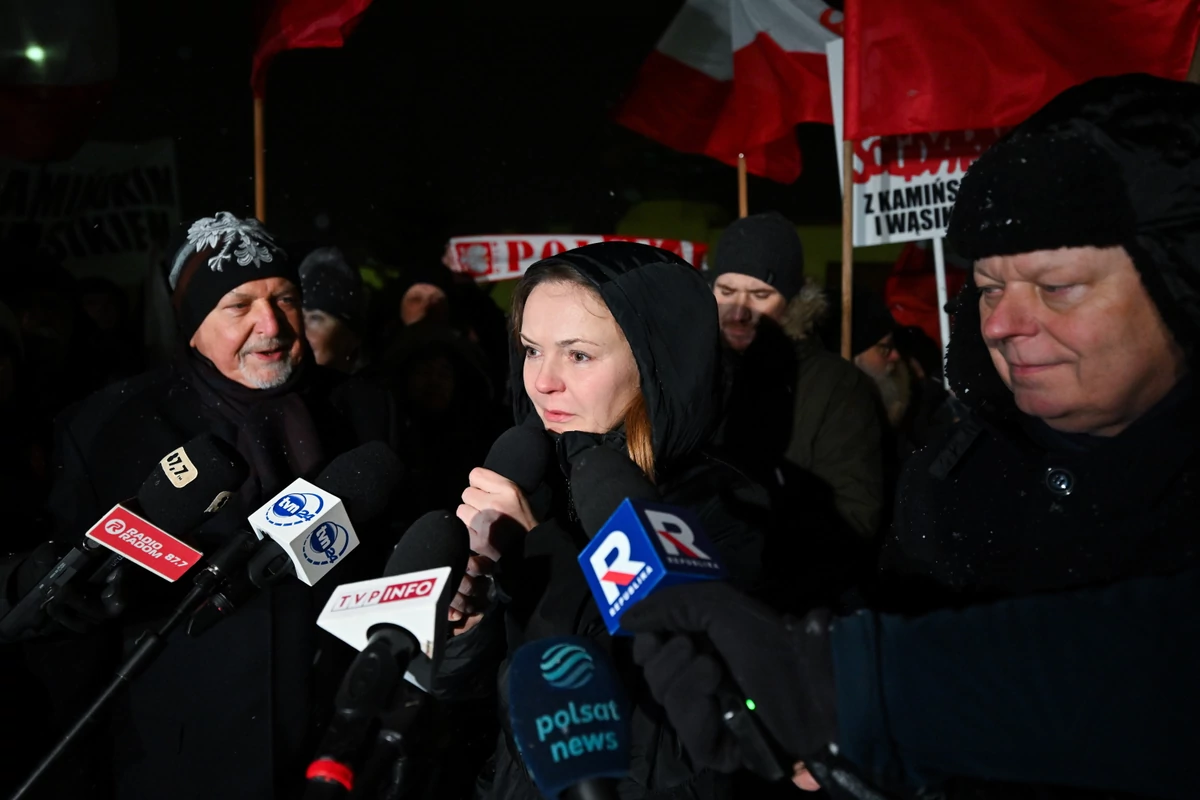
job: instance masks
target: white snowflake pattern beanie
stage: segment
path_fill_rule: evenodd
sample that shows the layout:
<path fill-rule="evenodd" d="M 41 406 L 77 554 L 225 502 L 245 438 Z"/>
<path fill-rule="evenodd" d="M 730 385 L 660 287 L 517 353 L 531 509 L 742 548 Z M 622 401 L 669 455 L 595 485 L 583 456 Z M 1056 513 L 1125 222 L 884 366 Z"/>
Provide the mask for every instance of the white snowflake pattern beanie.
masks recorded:
<path fill-rule="evenodd" d="M 215 216 L 199 219 L 189 227 L 187 239 L 175 255 L 169 277 L 173 306 L 185 341 L 190 339 L 194 332 L 226 293 L 247 282 L 273 277 L 285 278 L 300 288 L 301 283 L 297 270 L 271 235 L 256 219 L 238 219 L 230 212 L 220 211 Z"/>

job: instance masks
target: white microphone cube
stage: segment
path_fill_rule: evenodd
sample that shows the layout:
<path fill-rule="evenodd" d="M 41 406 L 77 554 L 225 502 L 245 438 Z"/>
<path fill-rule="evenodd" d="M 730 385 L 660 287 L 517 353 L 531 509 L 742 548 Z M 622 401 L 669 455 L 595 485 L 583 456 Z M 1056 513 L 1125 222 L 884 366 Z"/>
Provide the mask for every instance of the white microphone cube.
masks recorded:
<path fill-rule="evenodd" d="M 298 479 L 248 517 L 249 523 L 260 537 L 270 537 L 286 551 L 295 565 L 297 578 L 308 585 L 314 585 L 358 546 L 359 542 L 344 505 L 340 499 L 303 479 Z"/>

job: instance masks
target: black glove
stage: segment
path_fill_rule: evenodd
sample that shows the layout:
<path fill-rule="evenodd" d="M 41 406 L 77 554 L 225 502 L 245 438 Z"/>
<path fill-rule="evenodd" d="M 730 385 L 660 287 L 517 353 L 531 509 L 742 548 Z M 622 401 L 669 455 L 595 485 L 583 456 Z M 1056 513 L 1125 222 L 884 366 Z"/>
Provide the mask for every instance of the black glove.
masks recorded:
<path fill-rule="evenodd" d="M 62 629 L 81 634 L 88 632 L 120 613 L 124 606 L 121 578 L 124 571 L 116 569 L 107 576 L 102 586 L 87 586 L 80 580 L 77 587 L 74 581 L 60 588 L 55 595 L 43 608 L 45 618 L 32 629 L 33 634 L 44 635 L 56 633 Z M 15 573 L 15 600 L 32 591 L 65 553 L 53 541 L 41 544 L 26 557 Z"/>
<path fill-rule="evenodd" d="M 632 654 L 642 668 L 653 696 L 663 705 L 676 732 L 696 766 L 732 773 L 743 763 L 736 743 L 722 721 L 714 691 L 727 673 L 746 699 L 753 700 L 758 718 L 784 754 L 799 760 L 817 753 L 836 739 L 836 701 L 827 611 L 813 612 L 800 621 L 783 617 L 724 583 L 714 581 L 666 588 L 632 605 L 622 618 L 622 627 L 637 633 Z"/>

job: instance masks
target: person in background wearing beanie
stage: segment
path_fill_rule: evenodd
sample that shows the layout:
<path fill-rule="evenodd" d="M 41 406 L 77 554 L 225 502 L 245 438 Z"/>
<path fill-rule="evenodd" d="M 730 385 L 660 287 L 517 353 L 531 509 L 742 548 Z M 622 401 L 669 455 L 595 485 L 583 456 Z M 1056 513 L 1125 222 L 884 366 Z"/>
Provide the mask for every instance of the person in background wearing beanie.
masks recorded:
<path fill-rule="evenodd" d="M 829 305 L 823 293 L 803 278 L 803 248 L 792 224 L 775 212 L 738 219 L 723 233 L 715 253 L 713 284 L 729 366 L 725 417 L 717 440 L 722 454 L 769 489 L 781 524 L 772 539 L 773 556 L 767 562 L 793 573 L 800 563 L 815 570 L 812 581 L 787 580 L 790 605 L 827 601 L 853 582 L 853 572 L 878 532 L 884 501 L 881 446 L 882 421 L 870 380 L 853 365 L 825 349 L 813 333 Z M 802 582 L 804 598 L 795 594 Z"/>
<path fill-rule="evenodd" d="M 1200 566 L 1197 526 L 1200 513 L 1200 418 L 1194 382 L 1200 327 L 1200 86 L 1137 74 L 1095 79 L 1065 91 L 983 153 L 964 176 L 947 232 L 957 252 L 973 261 L 973 271 L 957 303 L 947 365 L 952 390 L 971 412 L 945 439 L 911 459 L 901 479 L 895 525 L 882 547 L 880 584 L 871 604 L 884 610 L 916 613 L 1032 594 L 1097 587 L 1119 580 L 1170 575 Z M 949 783 L 948 798 L 1063 797 L 1057 790 L 962 780 Z M 1141 727 L 1169 722 L 1133 718 L 1113 721 L 1137 739 Z M 1109 686 L 1109 692 L 1162 692 L 1152 678 L 1143 685 Z M 1195 693 L 1174 698 L 1190 709 L 1185 734 L 1194 737 Z M 1169 612 L 1194 619 L 1200 611 L 1193 603 Z M 1154 762 L 1141 764 L 1147 773 L 1160 770 Z M 1111 644 L 1116 651 L 1126 645 L 1118 635 Z M 1091 668 L 1082 661 L 1079 678 Z"/>
<path fill-rule="evenodd" d="M 396 425 L 390 397 L 382 390 L 315 365 L 304 339 L 299 277 L 295 266 L 259 223 L 223 212 L 194 222 L 173 261 L 169 280 L 182 346 L 171 365 L 115 384 L 87 399 L 61 422 L 56 436 L 57 480 L 50 496 L 57 540 L 75 540 L 116 503 L 132 496 L 165 453 L 206 432 L 235 447 L 249 467 L 249 477 L 220 512 L 189 537 L 200 550 L 210 553 L 255 510 L 299 476 L 313 479 L 335 456 L 371 440 L 394 442 Z M 71 753 L 94 754 L 113 774 L 111 788 L 100 770 L 84 793 L 48 795 L 90 797 L 268 798 L 298 796 L 320 716 L 332 706 L 319 693 L 336 689 L 339 649 L 323 645 L 314 623 L 322 604 L 319 590 L 290 580 L 260 592 L 230 616 L 195 638 L 178 629 L 156 661 L 115 699 L 111 727 L 98 726 L 98 741 L 79 744 Z M 146 578 L 151 596 L 133 594 L 123 619 L 126 641 L 159 621 L 191 584 L 186 578 L 170 586 L 136 573 L 126 579 Z M 51 686 L 68 722 L 95 693 L 64 678 L 72 694 Z M 112 664 L 96 670 L 102 683 L 111 676 Z M 322 583 L 330 589 L 352 575 Z"/>
<path fill-rule="evenodd" d="M 305 335 L 317 364 L 346 373 L 354 373 L 362 367 L 363 346 L 362 334 L 367 316 L 366 295 L 361 276 L 346 260 L 340 249 L 333 247 L 324 247 L 312 251 L 300 264 L 298 270 L 302 283 Z"/>

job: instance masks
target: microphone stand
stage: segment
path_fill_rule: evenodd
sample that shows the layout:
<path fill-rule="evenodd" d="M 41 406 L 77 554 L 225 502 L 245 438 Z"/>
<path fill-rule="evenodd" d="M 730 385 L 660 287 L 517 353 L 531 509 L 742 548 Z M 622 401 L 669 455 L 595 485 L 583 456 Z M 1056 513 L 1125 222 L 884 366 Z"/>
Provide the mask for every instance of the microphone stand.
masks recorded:
<path fill-rule="evenodd" d="M 147 668 L 165 647 L 168 636 L 215 591 L 228 574 L 242 564 L 253 550 L 257 539 L 251 534 L 239 530 L 207 563 L 204 569 L 195 576 L 193 586 L 164 623 L 155 631 L 147 630 L 137 640 L 133 651 L 117 669 L 113 678 L 93 702 L 58 741 L 11 797 L 10 800 L 21 800 L 85 728 L 109 702 L 119 689 Z"/>
<path fill-rule="evenodd" d="M 394 625 L 381 625 L 369 632 L 368 644 L 356 657 L 347 671 L 336 696 L 334 714 L 320 745 L 317 757 L 309 764 L 304 800 L 336 800 L 369 796 L 365 792 L 382 781 L 382 774 L 396 758 L 403 754 L 403 730 L 419 712 L 421 703 L 409 701 L 403 678 L 409 662 L 420 652 L 419 643 L 408 630 Z M 376 728 L 375 738 L 383 741 L 384 747 L 377 749 L 374 745 L 360 776 L 354 767 Z"/>

